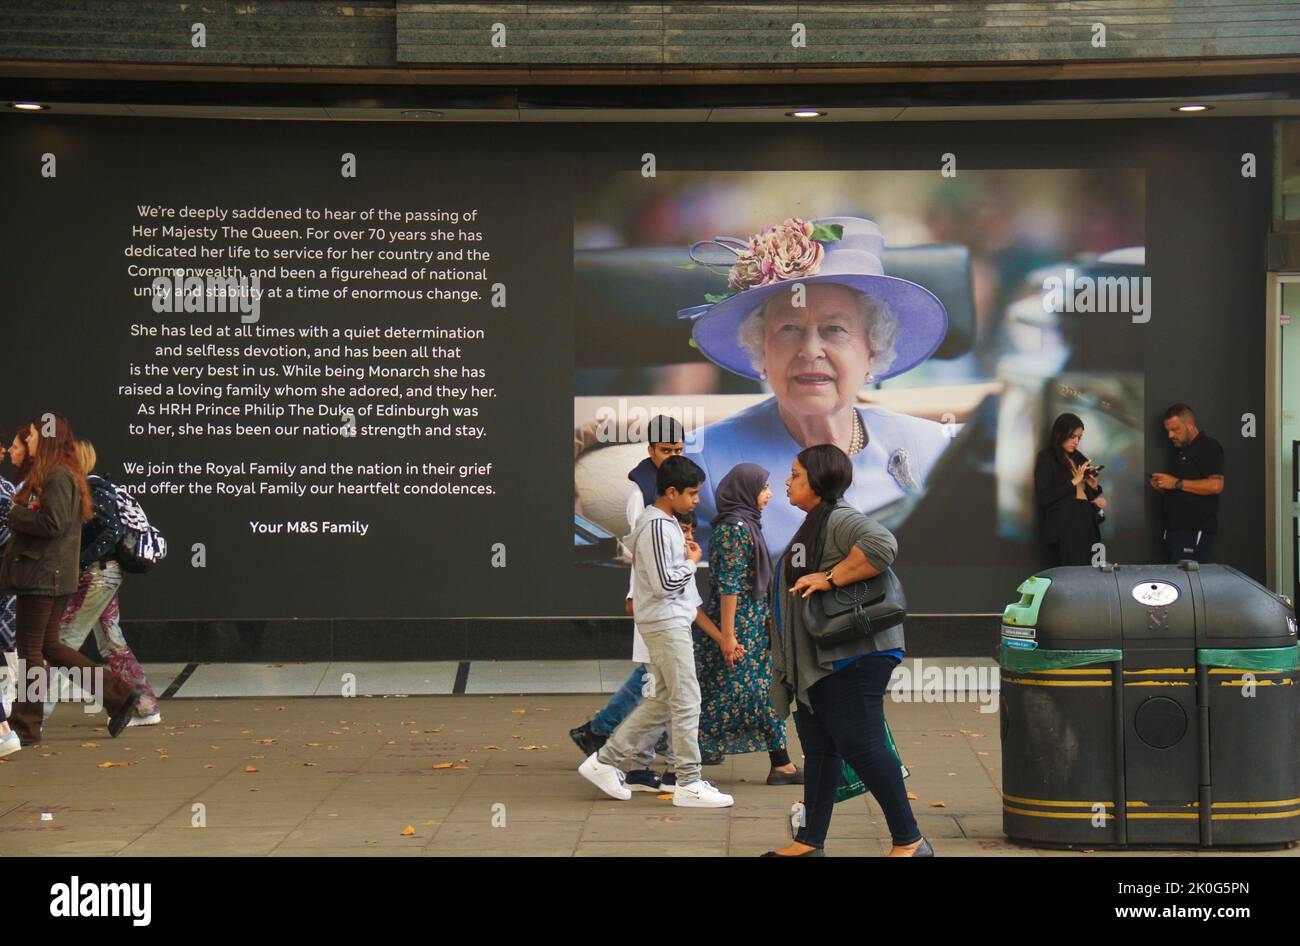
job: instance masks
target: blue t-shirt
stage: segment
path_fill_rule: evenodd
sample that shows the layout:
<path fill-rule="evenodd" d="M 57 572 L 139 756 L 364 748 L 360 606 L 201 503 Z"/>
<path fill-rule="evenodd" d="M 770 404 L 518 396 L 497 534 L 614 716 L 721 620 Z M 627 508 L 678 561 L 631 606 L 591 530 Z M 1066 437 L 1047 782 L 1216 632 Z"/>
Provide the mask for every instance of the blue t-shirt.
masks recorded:
<path fill-rule="evenodd" d="M 905 652 L 901 649 L 886 650 L 868 653 L 833 661 L 831 665 L 833 671 L 838 672 L 856 661 L 864 657 L 882 655 L 892 656 L 897 662 L 901 663 Z"/>

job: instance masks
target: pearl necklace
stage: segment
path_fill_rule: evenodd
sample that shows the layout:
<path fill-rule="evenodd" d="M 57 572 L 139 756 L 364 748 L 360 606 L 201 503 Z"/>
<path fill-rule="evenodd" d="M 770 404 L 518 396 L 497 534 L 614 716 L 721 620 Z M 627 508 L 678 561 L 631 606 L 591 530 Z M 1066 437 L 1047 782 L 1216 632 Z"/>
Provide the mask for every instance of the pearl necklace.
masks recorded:
<path fill-rule="evenodd" d="M 853 409 L 854 428 L 851 436 L 848 455 L 852 456 L 860 452 L 865 447 L 865 430 L 861 418 L 856 409 Z"/>

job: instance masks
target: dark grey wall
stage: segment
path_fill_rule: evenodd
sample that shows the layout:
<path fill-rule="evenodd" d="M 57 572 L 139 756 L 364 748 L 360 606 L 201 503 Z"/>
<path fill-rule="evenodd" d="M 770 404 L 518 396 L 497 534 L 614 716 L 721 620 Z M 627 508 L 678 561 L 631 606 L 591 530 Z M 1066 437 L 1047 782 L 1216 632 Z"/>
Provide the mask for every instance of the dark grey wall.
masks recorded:
<path fill-rule="evenodd" d="M 1148 269 L 1155 299 L 1145 350 L 1148 466 L 1156 470 L 1167 451 L 1158 412 L 1172 401 L 1189 400 L 1226 451 L 1228 488 L 1222 499 L 1219 559 L 1264 579 L 1264 443 L 1241 435 L 1242 414 L 1264 415 L 1265 243 L 1269 228 L 1271 123 L 1267 120 L 991 123 L 821 126 L 411 126 L 2 116 L 0 120 L 0 179 L 16 182 L 0 216 L 0 242 L 14 339 L 59 339 L 76 368 L 55 376 L 42 360 L 18 358 L 12 345 L 1 365 L 9 421 L 46 409 L 52 399 L 101 444 L 102 456 L 123 456 L 122 406 L 104 394 L 120 377 L 116 302 L 122 276 L 113 250 L 133 201 L 210 192 L 216 201 L 238 181 L 241 194 L 291 200 L 304 193 L 335 194 L 340 146 L 359 152 L 367 203 L 405 200 L 415 166 L 429 201 L 470 188 L 495 213 L 518 304 L 517 352 L 500 354 L 502 368 L 516 363 L 510 419 L 501 418 L 516 498 L 468 513 L 449 506 L 441 531 L 507 541 L 511 550 L 509 576 L 490 567 L 487 554 L 465 561 L 438 557 L 435 532 L 414 531 L 411 552 L 368 573 L 366 563 L 334 557 L 317 563 L 292 550 L 232 546 L 199 576 L 182 554 L 124 590 L 124 614 L 142 619 L 225 618 L 225 628 L 181 622 L 198 652 L 225 652 L 239 636 L 229 618 L 325 618 L 330 632 L 353 641 L 378 619 L 377 641 L 427 633 L 428 621 L 404 625 L 398 618 L 608 617 L 617 614 L 626 589 L 626 571 L 576 568 L 554 546 L 567 541 L 571 495 L 572 325 L 566 317 L 573 194 L 591 178 L 636 168 L 643 152 L 655 151 L 660 169 L 936 169 L 943 152 L 959 153 L 961 168 L 1141 168 L 1146 172 Z M 976 567 L 903 569 L 915 611 L 998 612 L 1025 574 L 993 562 Z M 578 626 L 568 620 L 493 622 L 496 645 L 528 657 L 570 652 Z M 224 534 L 204 505 L 157 498 L 150 504 L 180 550 L 199 538 Z M 245 626 L 260 655 L 281 630 L 322 625 L 258 621 Z M 358 610 L 351 590 L 369 580 L 393 595 L 382 610 Z M 59 150 L 60 181 L 37 182 L 32 173 L 40 153 Z M 277 577 L 289 566 L 313 597 L 286 612 L 284 601 L 304 590 Z M 1258 177 L 1241 177 L 1241 154 L 1249 150 L 1259 157 Z M 1159 522 L 1152 508 L 1146 518 L 1156 559 Z M 468 634 L 469 624 L 454 624 L 452 645 Z M 322 156 L 318 183 L 311 183 L 314 155 Z"/>

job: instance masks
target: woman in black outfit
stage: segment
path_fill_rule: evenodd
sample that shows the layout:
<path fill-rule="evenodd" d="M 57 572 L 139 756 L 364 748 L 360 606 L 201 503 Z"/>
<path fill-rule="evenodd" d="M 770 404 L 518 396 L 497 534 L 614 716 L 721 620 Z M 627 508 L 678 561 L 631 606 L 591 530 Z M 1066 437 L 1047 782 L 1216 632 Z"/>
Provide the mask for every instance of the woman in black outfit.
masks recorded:
<path fill-rule="evenodd" d="M 1034 476 L 1036 501 L 1041 515 L 1042 540 L 1052 552 L 1059 565 L 1089 565 L 1092 561 L 1094 544 L 1100 541 L 1098 511 L 1106 506 L 1098 480 L 1089 460 L 1078 448 L 1084 432 L 1083 422 L 1076 414 L 1064 413 L 1053 422 L 1048 446 L 1038 453 Z"/>

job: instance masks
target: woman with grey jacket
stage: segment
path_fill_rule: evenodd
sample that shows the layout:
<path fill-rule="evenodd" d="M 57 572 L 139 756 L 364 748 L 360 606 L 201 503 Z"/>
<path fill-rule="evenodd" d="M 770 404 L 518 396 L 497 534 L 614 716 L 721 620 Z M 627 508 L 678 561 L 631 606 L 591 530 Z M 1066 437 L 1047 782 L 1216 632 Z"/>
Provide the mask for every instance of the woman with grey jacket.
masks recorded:
<path fill-rule="evenodd" d="M 823 444 L 804 449 L 794 461 L 786 487 L 789 502 L 807 514 L 782 557 L 774 591 L 772 638 L 772 706 L 783 719 L 792 711 L 805 758 L 805 821 L 792 844 L 764 856 L 822 856 L 845 760 L 864 781 L 885 813 L 893 843 L 890 856 L 933 856 L 933 849 L 919 830 L 909 802 L 899 765 L 886 740 L 883 700 L 893 669 L 903 657 L 904 637 L 901 625 L 861 638 L 826 647 L 813 640 L 804 624 L 802 603 L 811 595 L 877 576 L 891 566 L 898 548 L 891 532 L 842 501 L 854 474 L 848 457 L 838 446 Z"/>

